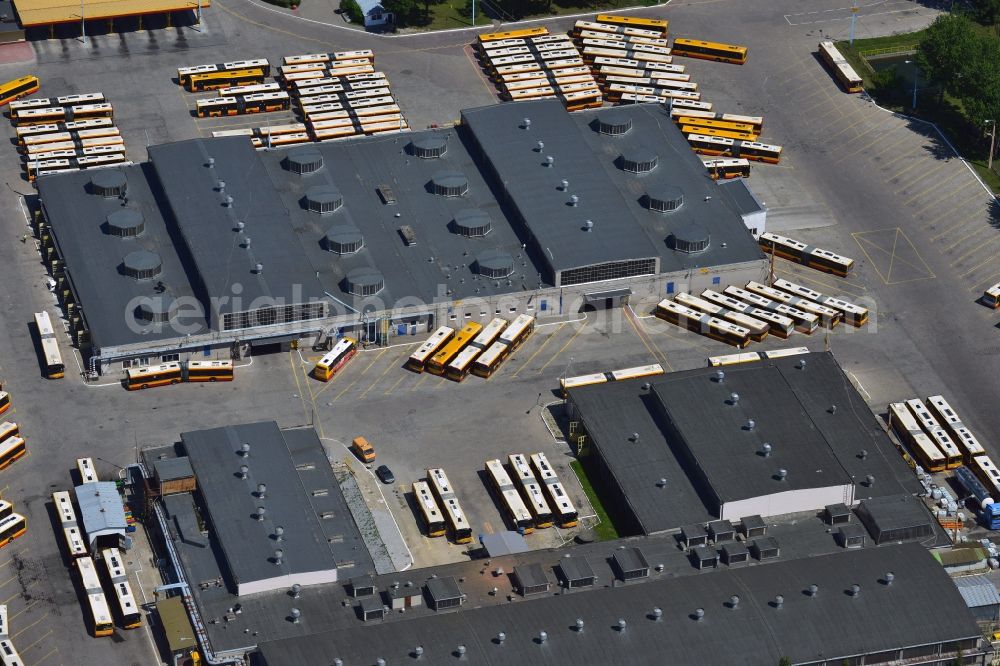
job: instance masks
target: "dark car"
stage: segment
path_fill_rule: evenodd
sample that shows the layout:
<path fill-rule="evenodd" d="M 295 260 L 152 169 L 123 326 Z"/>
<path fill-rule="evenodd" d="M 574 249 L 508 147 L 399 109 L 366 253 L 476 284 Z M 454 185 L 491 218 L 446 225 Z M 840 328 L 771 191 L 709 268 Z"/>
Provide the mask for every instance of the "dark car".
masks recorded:
<path fill-rule="evenodd" d="M 395 477 L 391 470 L 385 465 L 380 465 L 375 471 L 376 474 L 381 481 L 386 484 L 391 484 L 395 482 Z"/>

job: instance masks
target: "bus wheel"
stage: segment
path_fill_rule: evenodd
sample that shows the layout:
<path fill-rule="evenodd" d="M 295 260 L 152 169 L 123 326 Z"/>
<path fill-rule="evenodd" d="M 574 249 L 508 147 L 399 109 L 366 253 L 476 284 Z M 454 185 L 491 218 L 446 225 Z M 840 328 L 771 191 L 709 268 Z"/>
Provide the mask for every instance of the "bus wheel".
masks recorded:
<path fill-rule="evenodd" d="M 173 384 L 179 383 L 182 380 L 178 379 L 174 379 L 170 382 Z"/>
<path fill-rule="evenodd" d="M 215 382 L 217 381 L 216 377 L 210 377 L 209 381 L 211 382 Z"/>
<path fill-rule="evenodd" d="M 142 384 L 140 387 L 140 389 L 144 389 L 143 390 L 148 388 L 148 385 L 146 384 Z"/>

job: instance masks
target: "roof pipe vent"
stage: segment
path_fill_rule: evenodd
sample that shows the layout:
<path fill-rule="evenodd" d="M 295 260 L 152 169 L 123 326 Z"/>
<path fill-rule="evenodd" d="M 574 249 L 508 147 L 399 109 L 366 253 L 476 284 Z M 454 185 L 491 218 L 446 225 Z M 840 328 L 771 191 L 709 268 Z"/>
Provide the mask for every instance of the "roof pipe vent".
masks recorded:
<path fill-rule="evenodd" d="M 875 481 L 875 477 L 874 476 L 870 474 L 866 476 L 866 486 L 870 488 L 874 486 Z"/>
<path fill-rule="evenodd" d="M 592 232 L 592 231 L 594 227 L 594 222 L 590 219 L 586 220 L 584 226 L 584 230 L 587 232 Z"/>
<path fill-rule="evenodd" d="M 560 186 L 563 191 L 568 191 L 569 181 L 565 179 L 564 179 L 562 180 L 561 181 Z"/>
<path fill-rule="evenodd" d="M 807 359 L 801 358 L 797 361 L 796 367 L 799 369 L 805 369 L 806 365 L 807 365 L 806 360 Z"/>
<path fill-rule="evenodd" d="M 235 230 L 238 232 L 243 232 L 245 228 L 245 222 L 243 221 L 237 221 L 237 222 L 235 226 Z"/>
<path fill-rule="evenodd" d="M 531 125 L 531 119 L 527 117 L 525 117 L 522 122 L 522 126 L 524 130 L 529 130 Z"/>
<path fill-rule="evenodd" d="M 657 487 L 661 488 L 665 488 L 667 484 L 667 480 L 665 478 L 661 478 L 656 483 Z"/>
<path fill-rule="evenodd" d="M 657 621 L 661 620 L 663 612 L 660 607 L 654 607 L 651 614 L 653 621 Z"/>
<path fill-rule="evenodd" d="M 547 632 L 543 631 L 541 631 L 538 636 L 538 642 L 541 644 L 545 644 L 543 643 L 547 642 L 548 636 Z"/>
<path fill-rule="evenodd" d="M 704 608 L 696 608 L 693 615 L 696 621 L 700 621 L 704 618 L 705 614 Z"/>
<path fill-rule="evenodd" d="M 261 263 L 256 263 L 254 269 L 254 273 L 260 275 L 258 274 L 262 274 L 263 270 L 263 264 Z"/>
<path fill-rule="evenodd" d="M 247 474 L 249 470 L 249 466 L 244 464 L 240 466 L 240 478 L 244 480 L 247 478 Z"/>
<path fill-rule="evenodd" d="M 737 609 L 740 601 L 740 597 L 736 595 L 732 595 L 729 600 L 728 605 L 730 609 L 735 610 Z"/>
<path fill-rule="evenodd" d="M 283 555 L 284 553 L 282 549 L 276 549 L 274 552 L 274 563 L 277 565 L 281 565 L 283 560 Z"/>
<path fill-rule="evenodd" d="M 418 659 L 423 655 L 424 651 L 424 650 L 423 646 L 419 645 L 418 645 L 414 648 L 413 653 L 413 655 Z"/>
<path fill-rule="evenodd" d="M 224 206 L 228 208 L 228 207 L 232 207 L 234 199 L 231 195 L 226 195 L 225 199 L 224 200 Z"/>
<path fill-rule="evenodd" d="M 224 192 L 226 187 L 226 185 L 225 181 L 221 180 L 220 179 L 217 183 L 217 190 L 220 192 Z"/>
<path fill-rule="evenodd" d="M 552 167 L 554 163 L 554 157 L 550 155 L 547 155 L 545 159 L 545 166 L 550 167 Z"/>
<path fill-rule="evenodd" d="M 335 658 L 333 661 L 333 666 L 343 666 L 343 660 L 339 658 Z"/>
<path fill-rule="evenodd" d="M 780 609 L 783 607 L 784 599 L 783 595 L 775 595 L 773 602 L 773 606 L 778 609 Z"/>
<path fill-rule="evenodd" d="M 730 394 L 728 401 L 730 405 L 736 405 L 739 403 L 740 397 L 738 393 L 734 392 Z"/>
<path fill-rule="evenodd" d="M 575 195 L 570 195 L 570 199 L 569 204 L 574 207 L 578 206 L 579 200 L 579 196 L 574 194 Z"/>
<path fill-rule="evenodd" d="M 274 538 L 275 536 L 275 541 L 279 542 L 283 541 L 284 527 L 279 525 L 275 527 Z"/>
<path fill-rule="evenodd" d="M 455 651 L 458 657 L 461 658 L 465 655 L 466 651 L 466 646 L 463 644 L 461 644 L 457 646 L 456 651 Z"/>
<path fill-rule="evenodd" d="M 209 156 L 206 161 L 205 166 L 208 168 L 214 168 L 215 162 L 215 158 L 210 156 Z"/>
<path fill-rule="evenodd" d="M 810 584 L 808 588 L 808 595 L 811 597 L 817 597 L 819 589 L 818 585 L 814 584 Z"/>
<path fill-rule="evenodd" d="M 249 249 L 251 245 L 251 237 L 247 236 L 244 239 L 243 246 L 245 249 Z"/>
<path fill-rule="evenodd" d="M 262 506 L 257 507 L 257 512 L 256 516 L 258 521 L 263 521 L 266 513 L 266 508 Z"/>
<path fill-rule="evenodd" d="M 506 634 L 503 632 L 499 632 L 496 637 L 496 643 L 502 645 L 503 643 L 506 639 Z"/>
<path fill-rule="evenodd" d="M 746 430 L 751 431 L 755 429 L 756 425 L 755 421 L 752 419 L 748 419 L 745 426 Z"/>
<path fill-rule="evenodd" d="M 619 632 L 624 632 L 626 628 L 627 624 L 626 620 L 623 618 L 619 618 L 616 624 L 616 627 Z"/>
<path fill-rule="evenodd" d="M 769 457 L 772 451 L 772 445 L 766 442 L 761 445 L 760 451 L 760 455 L 765 458 Z"/>
<path fill-rule="evenodd" d="M 259 499 L 264 499 L 266 492 L 266 484 L 262 483 L 258 483 L 256 491 L 256 494 Z"/>
<path fill-rule="evenodd" d="M 785 481 L 787 474 L 787 470 L 784 468 L 780 468 L 777 472 L 776 477 L 778 481 Z"/>
<path fill-rule="evenodd" d="M 715 373 L 714 380 L 718 383 L 723 383 L 725 379 L 725 372 L 722 370 L 717 370 Z"/>
<path fill-rule="evenodd" d="M 863 460 L 866 459 L 868 455 L 868 451 L 865 449 L 863 449 L 859 452 L 858 457 Z"/>
<path fill-rule="evenodd" d="M 301 610 L 293 607 L 290 612 L 291 617 L 294 624 L 298 624 L 300 622 Z"/>
<path fill-rule="evenodd" d="M 834 404 L 828 408 L 828 412 L 831 414 L 836 414 L 837 410 L 837 406 Z"/>
<path fill-rule="evenodd" d="M 856 584 L 852 584 L 849 590 L 850 596 L 855 597 L 859 596 L 861 591 L 860 585 Z"/>
<path fill-rule="evenodd" d="M 884 576 L 884 584 L 888 586 L 893 583 L 895 577 L 893 572 L 889 571 Z"/>
<path fill-rule="evenodd" d="M 291 590 L 290 590 L 292 597 L 296 599 L 300 598 L 301 584 L 296 583 L 291 586 Z"/>
<path fill-rule="evenodd" d="M 536 152 L 541 152 L 544 148 L 544 142 L 540 141 L 538 141 L 536 147 Z"/>
<path fill-rule="evenodd" d="M 577 618 L 575 624 L 575 630 L 578 632 L 582 632 L 585 624 L 583 619 L 581 618 Z"/>
<path fill-rule="evenodd" d="M 249 443 L 243 443 L 241 446 L 241 455 L 244 457 L 250 457 L 250 449 L 251 448 Z"/>

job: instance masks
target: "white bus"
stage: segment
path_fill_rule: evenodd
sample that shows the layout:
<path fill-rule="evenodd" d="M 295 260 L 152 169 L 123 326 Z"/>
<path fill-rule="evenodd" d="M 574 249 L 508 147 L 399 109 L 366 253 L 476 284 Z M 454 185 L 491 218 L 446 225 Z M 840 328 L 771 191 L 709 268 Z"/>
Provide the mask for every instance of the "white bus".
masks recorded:
<path fill-rule="evenodd" d="M 547 494 L 550 506 L 553 511 L 555 520 L 560 527 L 567 528 L 576 526 L 578 522 L 578 513 L 565 491 L 554 470 L 549 463 L 544 453 L 539 452 L 530 456 L 531 465 Z"/>
<path fill-rule="evenodd" d="M 141 615 L 130 585 L 128 579 L 121 554 L 118 548 L 106 548 L 101 552 L 104 569 L 107 577 L 114 591 L 111 597 L 118 619 L 122 627 L 126 629 L 141 627 Z"/>
<path fill-rule="evenodd" d="M 50 379 L 63 378 L 65 372 L 65 368 L 48 312 L 43 311 L 35 313 L 34 318 L 39 338 L 46 376 Z"/>
<path fill-rule="evenodd" d="M 515 529 L 526 534 L 534 531 L 534 525 L 532 516 L 499 459 L 486 460 L 485 470 L 492 483 L 493 487 L 497 494 L 503 513 L 511 525 Z"/>
<path fill-rule="evenodd" d="M 553 526 L 553 516 L 544 494 L 530 466 L 527 457 L 522 454 L 510 454 L 507 459 L 513 475 L 520 487 L 524 499 L 531 512 L 536 530 Z"/>
<path fill-rule="evenodd" d="M 962 452 L 950 436 L 931 413 L 923 402 L 918 398 L 906 400 L 906 405 L 937 446 L 946 457 L 946 466 L 949 470 L 962 466 L 963 457 Z"/>
<path fill-rule="evenodd" d="M 430 468 L 426 470 L 428 483 L 442 508 L 452 534 L 453 541 L 458 544 L 470 543 L 472 539 L 472 530 L 452 488 L 451 484 L 442 468 Z"/>
<path fill-rule="evenodd" d="M 53 502 L 60 520 L 60 526 L 63 532 L 63 539 L 70 559 L 87 555 L 87 549 L 77 522 L 77 516 L 69 492 L 65 491 L 57 491 L 52 494 Z"/>
<path fill-rule="evenodd" d="M 935 395 L 927 398 L 926 403 L 930 411 L 951 435 L 962 450 L 967 464 L 971 464 L 973 459 L 978 456 L 985 455 L 986 451 L 968 427 L 964 425 L 959 417 L 942 395 Z"/>
<path fill-rule="evenodd" d="M 99 478 L 96 472 L 92 458 L 87 457 L 77 459 L 77 469 L 82 483 L 89 483 L 98 482 Z"/>
<path fill-rule="evenodd" d="M 449 341 L 455 336 L 455 329 L 447 326 L 440 326 L 408 359 L 406 365 L 407 368 L 415 372 L 421 373 L 425 368 L 427 362 Z"/>

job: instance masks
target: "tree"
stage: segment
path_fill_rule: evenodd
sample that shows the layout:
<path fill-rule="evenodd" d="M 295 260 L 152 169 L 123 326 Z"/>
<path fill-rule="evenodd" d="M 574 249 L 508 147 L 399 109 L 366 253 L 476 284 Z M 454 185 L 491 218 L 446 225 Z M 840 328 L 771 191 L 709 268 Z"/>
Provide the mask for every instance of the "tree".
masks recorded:
<path fill-rule="evenodd" d="M 778 666 L 792 666 L 792 663 L 790 658 L 786 656 L 784 656 L 779 659 Z"/>
<path fill-rule="evenodd" d="M 964 81 L 969 64 L 976 56 L 978 34 L 970 20 L 963 15 L 950 14 L 941 16 L 932 23 L 918 46 L 916 60 L 925 78 L 937 82 L 945 92 L 961 97 L 960 88 L 966 85 Z"/>
<path fill-rule="evenodd" d="M 364 23 L 364 18 L 360 7 L 357 0 L 340 0 L 340 8 L 344 14 L 346 14 L 352 23 L 363 25 Z"/>
<path fill-rule="evenodd" d="M 421 10 L 418 0 L 383 0 L 382 5 L 387 12 L 391 12 L 395 16 L 397 24 L 406 25 L 412 25 L 419 21 Z"/>
<path fill-rule="evenodd" d="M 997 25 L 1000 21 L 1000 0 L 972 0 L 972 14 L 975 20 L 981 24 L 987 26 Z"/>

